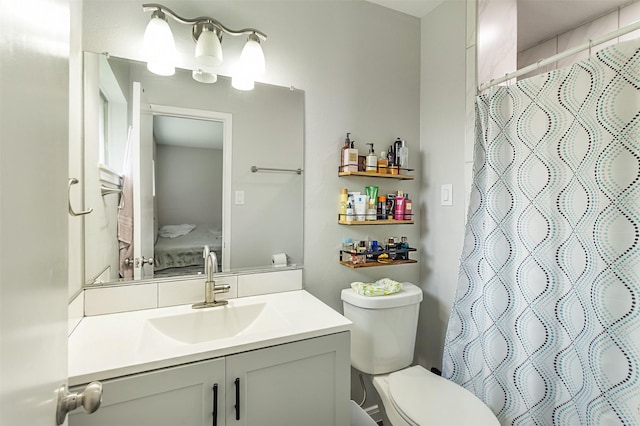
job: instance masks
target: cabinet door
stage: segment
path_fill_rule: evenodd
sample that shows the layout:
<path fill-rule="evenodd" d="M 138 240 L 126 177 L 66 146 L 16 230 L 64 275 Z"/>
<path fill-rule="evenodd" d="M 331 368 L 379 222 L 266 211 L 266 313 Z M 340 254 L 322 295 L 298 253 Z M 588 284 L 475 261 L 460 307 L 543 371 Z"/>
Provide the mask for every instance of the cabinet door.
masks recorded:
<path fill-rule="evenodd" d="M 349 424 L 350 366 L 349 341 L 349 332 L 335 334 L 234 355 L 226 358 L 227 396 L 226 408 L 227 426 L 322 426 L 333 425 L 340 426 Z"/>
<path fill-rule="evenodd" d="M 224 426 L 225 393 L 224 388 L 225 377 L 224 368 L 224 358 L 207 361 L 139 374 L 103 382 L 103 398 L 101 406 L 95 413 L 88 415 L 79 410 L 69 415 L 69 426 L 174 426 L 183 425 L 187 426 L 214 425 L 212 413 L 214 409 L 214 384 L 217 384 L 218 426 Z"/>

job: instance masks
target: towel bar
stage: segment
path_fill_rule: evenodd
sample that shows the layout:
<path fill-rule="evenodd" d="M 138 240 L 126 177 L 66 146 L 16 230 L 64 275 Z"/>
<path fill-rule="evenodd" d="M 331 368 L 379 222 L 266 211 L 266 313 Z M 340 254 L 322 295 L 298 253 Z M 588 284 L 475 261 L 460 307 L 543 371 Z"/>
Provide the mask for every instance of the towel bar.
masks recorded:
<path fill-rule="evenodd" d="M 252 166 L 251 169 L 252 172 L 255 173 L 259 171 L 268 171 L 287 172 L 291 172 L 295 173 L 299 175 L 304 171 L 300 168 L 296 169 L 290 169 L 270 168 L 259 168 L 255 166 Z"/>

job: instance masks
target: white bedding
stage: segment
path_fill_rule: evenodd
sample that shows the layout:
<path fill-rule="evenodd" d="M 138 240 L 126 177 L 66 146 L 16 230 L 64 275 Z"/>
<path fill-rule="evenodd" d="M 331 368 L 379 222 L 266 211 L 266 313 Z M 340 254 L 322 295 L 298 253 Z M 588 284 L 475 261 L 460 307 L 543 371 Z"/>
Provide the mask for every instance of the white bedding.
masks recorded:
<path fill-rule="evenodd" d="M 178 268 L 190 266 L 204 266 L 203 249 L 205 245 L 209 245 L 211 251 L 215 251 L 220 264 L 221 260 L 222 234 L 220 229 L 209 225 L 199 225 L 186 234 L 171 238 L 163 237 L 159 235 L 154 250 L 154 270 L 158 271 L 170 268 Z"/>

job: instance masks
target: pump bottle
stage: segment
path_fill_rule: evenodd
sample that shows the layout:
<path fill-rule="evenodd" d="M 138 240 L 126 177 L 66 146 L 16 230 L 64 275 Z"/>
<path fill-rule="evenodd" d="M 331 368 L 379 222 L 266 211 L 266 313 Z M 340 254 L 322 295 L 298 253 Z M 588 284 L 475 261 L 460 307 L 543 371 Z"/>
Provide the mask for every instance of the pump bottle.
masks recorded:
<path fill-rule="evenodd" d="M 374 144 L 372 143 L 367 143 L 368 146 L 369 144 L 369 152 L 366 157 L 365 170 L 366 172 L 371 173 L 376 173 L 377 171 L 377 156 L 375 155 L 374 148 Z"/>
<path fill-rule="evenodd" d="M 349 155 L 348 150 L 351 148 L 350 133 L 349 131 L 346 135 L 345 141 L 344 145 L 341 150 L 341 156 L 340 171 L 342 172 L 347 171 L 347 167 L 349 164 Z"/>

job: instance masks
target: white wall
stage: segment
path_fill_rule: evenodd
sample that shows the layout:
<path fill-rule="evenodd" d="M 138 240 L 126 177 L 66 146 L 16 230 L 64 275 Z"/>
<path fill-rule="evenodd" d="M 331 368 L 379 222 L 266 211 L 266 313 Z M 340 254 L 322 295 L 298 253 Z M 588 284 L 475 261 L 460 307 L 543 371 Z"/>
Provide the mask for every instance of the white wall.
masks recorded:
<path fill-rule="evenodd" d="M 543 41 L 537 45 L 518 53 L 518 68 L 523 68 L 538 61 L 586 43 L 591 39 L 603 36 L 618 29 L 640 20 L 640 2 L 635 2 L 626 6 L 614 9 L 610 12 L 590 22 L 584 24 L 576 28 L 570 29 L 548 40 Z M 577 61 L 587 58 L 590 50 L 585 50 L 579 53 L 553 63 L 520 77 L 523 79 L 559 68 L 567 67 Z M 592 47 L 591 54 L 595 54 L 599 50 L 616 43 L 640 37 L 640 29 L 600 45 Z"/>
<path fill-rule="evenodd" d="M 466 78 L 467 44 L 475 41 L 466 35 L 467 7 L 465 1 L 450 1 L 442 4 L 422 19 L 421 122 L 421 194 L 420 198 L 422 255 L 420 282 L 425 298 L 421 306 L 417 344 L 417 362 L 427 367 L 441 367 L 443 343 L 457 281 L 457 274 L 462 246 L 465 217 L 465 128 L 467 93 L 465 85 Z M 440 206 L 440 189 L 443 184 L 453 184 L 453 206 Z M 472 81 L 470 90 L 473 96 L 475 88 Z"/>
<path fill-rule="evenodd" d="M 163 145 L 156 145 L 156 189 L 158 226 L 182 224 L 210 225 L 222 229 L 222 174 L 223 154 L 222 149 L 213 149 L 182 147 Z"/>
<path fill-rule="evenodd" d="M 517 59 L 517 0 L 477 0 L 477 46 L 478 64 L 477 69 L 479 82 L 483 83 L 502 76 L 516 69 Z"/>

